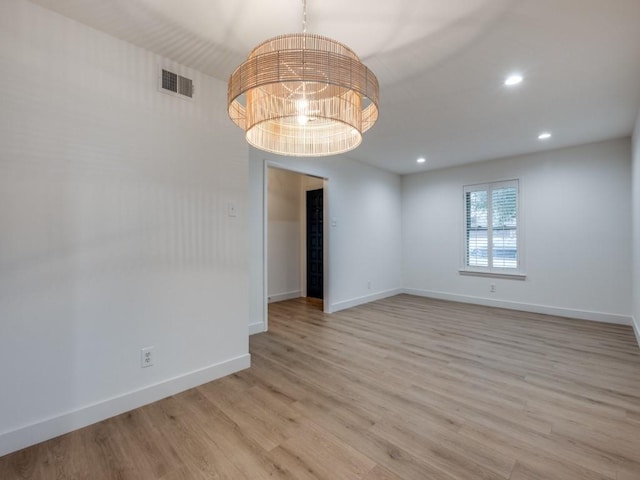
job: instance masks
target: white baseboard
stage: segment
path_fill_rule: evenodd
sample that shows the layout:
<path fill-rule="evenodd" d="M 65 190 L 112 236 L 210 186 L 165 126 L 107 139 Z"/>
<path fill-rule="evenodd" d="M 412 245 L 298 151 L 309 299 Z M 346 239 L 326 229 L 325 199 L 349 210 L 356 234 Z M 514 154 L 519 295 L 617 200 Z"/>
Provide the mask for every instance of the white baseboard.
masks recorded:
<path fill-rule="evenodd" d="M 249 335 L 253 335 L 255 334 L 262 333 L 265 331 L 264 324 L 263 322 L 257 322 L 259 323 L 254 323 L 249 325 Z"/>
<path fill-rule="evenodd" d="M 250 367 L 250 353 L 152 385 L 68 412 L 10 431 L 0 433 L 0 457 L 10 453 L 84 427 L 189 389 Z"/>
<path fill-rule="evenodd" d="M 268 296 L 268 303 L 272 303 L 277 302 L 289 300 L 301 297 L 302 295 L 301 291 L 295 291 L 277 294 L 273 294 Z"/>
<path fill-rule="evenodd" d="M 632 325 L 632 317 L 618 314 L 572 309 L 542 305 L 516 302 L 463 295 L 442 292 L 405 288 L 403 293 L 419 296 L 481 305 L 550 315 L 617 324 L 628 325 Z"/>
<path fill-rule="evenodd" d="M 403 288 L 398 288 L 360 297 L 332 304 L 330 308 L 330 313 L 332 313 L 357 306 L 386 298 L 400 294 L 404 292 Z"/>
<path fill-rule="evenodd" d="M 633 315 L 631 318 L 631 322 L 633 327 L 637 343 L 640 348 L 640 325 Z"/>

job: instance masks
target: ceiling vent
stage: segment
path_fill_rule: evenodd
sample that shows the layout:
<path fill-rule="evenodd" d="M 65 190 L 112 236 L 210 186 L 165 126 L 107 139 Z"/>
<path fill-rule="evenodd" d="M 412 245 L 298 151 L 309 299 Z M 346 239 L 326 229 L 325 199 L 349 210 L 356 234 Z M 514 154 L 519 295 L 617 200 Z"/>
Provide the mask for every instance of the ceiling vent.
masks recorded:
<path fill-rule="evenodd" d="M 192 80 L 169 71 L 165 69 L 161 69 L 161 82 L 160 86 L 162 91 L 172 93 L 190 98 L 193 98 L 194 88 Z"/>

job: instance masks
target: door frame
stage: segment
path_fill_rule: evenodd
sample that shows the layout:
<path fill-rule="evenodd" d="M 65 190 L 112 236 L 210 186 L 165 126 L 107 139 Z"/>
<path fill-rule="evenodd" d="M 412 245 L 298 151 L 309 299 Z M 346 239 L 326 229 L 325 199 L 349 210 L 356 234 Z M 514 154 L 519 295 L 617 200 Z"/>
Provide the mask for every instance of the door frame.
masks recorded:
<path fill-rule="evenodd" d="M 277 161 L 265 160 L 263 167 L 263 205 L 262 216 L 263 238 L 263 319 L 264 331 L 268 331 L 268 196 L 268 168 L 275 168 L 303 175 L 319 178 L 323 180 L 323 295 L 323 309 L 324 313 L 331 313 L 330 271 L 329 264 L 330 255 L 329 188 L 329 178 L 307 170 L 295 168 Z M 306 279 L 304 285 L 304 292 L 306 295 Z"/>

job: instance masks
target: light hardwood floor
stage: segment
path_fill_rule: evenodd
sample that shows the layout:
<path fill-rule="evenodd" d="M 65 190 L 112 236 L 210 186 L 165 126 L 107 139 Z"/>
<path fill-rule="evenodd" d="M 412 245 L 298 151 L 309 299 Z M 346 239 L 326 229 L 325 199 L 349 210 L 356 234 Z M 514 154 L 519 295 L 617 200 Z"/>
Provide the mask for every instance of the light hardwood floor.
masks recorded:
<path fill-rule="evenodd" d="M 402 295 L 327 316 L 314 303 L 301 299 L 270 305 L 270 332 L 251 337 L 252 368 L 0 459 L 0 479 L 261 479 L 265 478 L 391 480 L 396 479 L 640 480 L 640 352 L 630 327 L 611 325 L 467 305 Z"/>

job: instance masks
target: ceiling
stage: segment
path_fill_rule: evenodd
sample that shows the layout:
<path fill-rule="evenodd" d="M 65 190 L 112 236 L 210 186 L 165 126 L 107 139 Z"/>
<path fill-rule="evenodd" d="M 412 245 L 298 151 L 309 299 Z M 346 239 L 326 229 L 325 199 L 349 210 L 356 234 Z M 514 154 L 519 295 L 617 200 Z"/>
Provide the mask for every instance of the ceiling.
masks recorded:
<path fill-rule="evenodd" d="M 307 31 L 331 37 L 351 47 L 380 80 L 380 120 L 364 137 L 363 144 L 348 156 L 399 174 L 404 174 L 630 135 L 640 107 L 640 0 L 307 0 Z M 112 35 L 225 81 L 256 44 L 278 34 L 301 32 L 302 0 L 32 0 L 33 2 Z M 502 85 L 506 76 L 514 71 L 523 75 L 524 83 L 512 88 Z M 541 142 L 537 137 L 543 130 L 552 132 L 552 138 Z M 419 156 L 427 157 L 424 164 L 415 163 Z"/>

